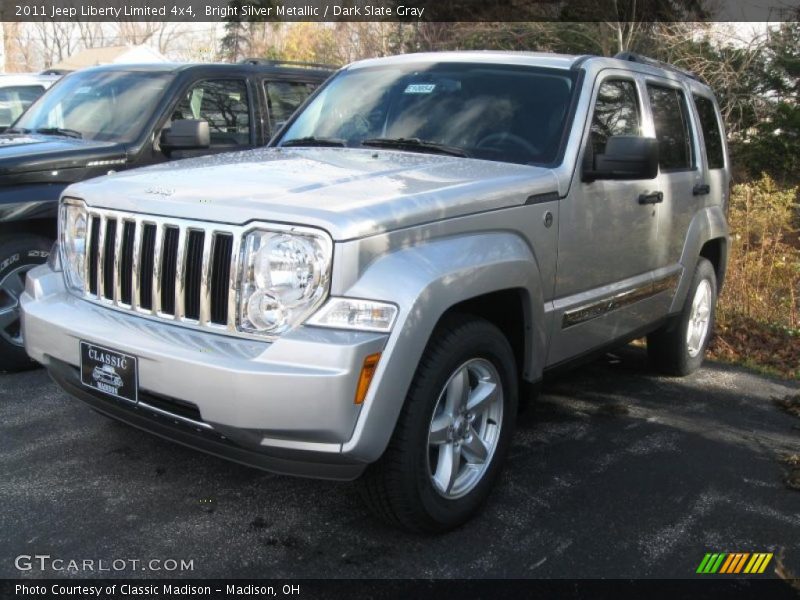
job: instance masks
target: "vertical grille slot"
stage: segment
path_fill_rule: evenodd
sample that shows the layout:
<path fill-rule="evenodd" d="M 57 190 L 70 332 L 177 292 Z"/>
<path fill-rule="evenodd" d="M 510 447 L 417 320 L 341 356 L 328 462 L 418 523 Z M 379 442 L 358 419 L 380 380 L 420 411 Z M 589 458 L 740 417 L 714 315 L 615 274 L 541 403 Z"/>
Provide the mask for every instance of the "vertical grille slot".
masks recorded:
<path fill-rule="evenodd" d="M 90 243 L 88 257 L 88 284 L 89 292 L 93 295 L 97 295 L 98 291 L 98 262 L 99 244 L 100 222 L 100 217 L 92 215 L 91 222 Z"/>
<path fill-rule="evenodd" d="M 125 221 L 123 227 L 122 236 L 120 274 L 120 299 L 122 303 L 132 305 L 133 283 L 133 254 L 134 250 L 135 222 L 129 221 Z"/>
<path fill-rule="evenodd" d="M 89 210 L 84 271 L 87 298 L 104 300 L 115 307 L 132 311 L 140 310 L 172 321 L 198 327 L 221 327 L 235 331 L 236 300 L 238 269 L 237 261 L 240 249 L 240 227 L 183 219 L 167 220 L 160 217 L 100 208 Z"/>
<path fill-rule="evenodd" d="M 141 250 L 140 267 L 138 275 L 139 279 L 140 297 L 139 304 L 141 308 L 148 310 L 152 310 L 152 299 L 153 293 L 152 284 L 152 280 L 154 265 L 155 240 L 156 226 L 152 224 L 144 224 L 142 235 Z"/>
<path fill-rule="evenodd" d="M 175 311 L 175 294 L 178 248 L 179 236 L 180 230 L 176 227 L 167 226 L 165 229 L 162 252 L 161 279 L 161 313 L 174 315 Z"/>
<path fill-rule="evenodd" d="M 117 224 L 116 219 L 109 218 L 106 223 L 106 227 L 104 244 L 103 267 L 103 285 L 102 296 L 113 299 L 114 281 L 115 248 Z"/>
<path fill-rule="evenodd" d="M 185 261 L 185 289 L 184 293 L 185 311 L 185 317 L 191 319 L 199 319 L 200 305 L 201 282 L 203 267 L 203 247 L 205 235 L 204 231 L 189 230 L 187 240 L 187 247 Z"/>
<path fill-rule="evenodd" d="M 228 299 L 230 283 L 230 276 L 233 241 L 233 236 L 229 234 L 217 234 L 214 240 L 212 261 L 211 290 L 211 298 L 210 319 L 212 323 L 226 325 L 228 318 Z"/>

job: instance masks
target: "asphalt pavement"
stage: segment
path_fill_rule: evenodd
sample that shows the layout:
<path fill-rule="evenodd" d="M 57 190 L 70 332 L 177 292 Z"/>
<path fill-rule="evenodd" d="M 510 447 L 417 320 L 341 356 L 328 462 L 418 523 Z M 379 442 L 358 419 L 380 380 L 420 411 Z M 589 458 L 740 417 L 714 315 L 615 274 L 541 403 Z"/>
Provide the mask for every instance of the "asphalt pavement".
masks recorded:
<path fill-rule="evenodd" d="M 798 386 L 714 363 L 685 379 L 662 378 L 649 372 L 642 349 L 630 347 L 547 382 L 539 399 L 522 412 L 506 469 L 482 514 L 461 529 L 443 536 L 415 536 L 388 529 L 365 512 L 352 485 L 271 475 L 205 455 L 107 419 L 59 390 L 43 370 L 0 375 L 0 577 L 136 576 L 314 578 L 408 577 L 691 578 L 706 552 L 771 552 L 782 555 L 783 569 L 800 574 L 800 492 L 787 484 L 788 467 L 779 460 L 783 454 L 800 453 L 800 419 L 779 409 L 771 399 L 798 393 Z M 16 557 L 38 555 L 70 560 L 126 566 L 108 573 L 46 569 L 18 570 Z M 171 560 L 191 561 L 192 569 L 166 572 Z M 762 577 L 775 577 L 776 558 Z"/>

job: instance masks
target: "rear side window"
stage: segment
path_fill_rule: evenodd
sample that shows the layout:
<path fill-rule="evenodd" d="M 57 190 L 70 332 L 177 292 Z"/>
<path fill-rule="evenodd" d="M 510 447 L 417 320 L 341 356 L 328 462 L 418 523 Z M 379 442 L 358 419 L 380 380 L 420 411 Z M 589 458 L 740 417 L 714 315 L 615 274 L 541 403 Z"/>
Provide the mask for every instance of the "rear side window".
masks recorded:
<path fill-rule="evenodd" d="M 208 80 L 198 83 L 189 90 L 173 112 L 172 120 L 185 119 L 199 119 L 209 122 L 211 146 L 238 146 L 251 144 L 250 127 L 250 107 L 245 80 Z"/>
<path fill-rule="evenodd" d="M 709 99 L 704 97 L 695 95 L 694 99 L 698 114 L 703 134 L 708 165 L 709 169 L 719 169 L 724 167 L 724 157 L 721 130 L 713 102 Z"/>
<path fill-rule="evenodd" d="M 264 85 L 268 106 L 270 130 L 274 132 L 276 128 L 284 124 L 295 111 L 316 88 L 317 84 L 305 82 L 283 81 L 265 81 Z"/>
<path fill-rule="evenodd" d="M 668 87 L 649 85 L 647 86 L 653 117 L 655 131 L 659 146 L 659 163 L 661 171 L 670 171 L 691 169 L 694 165 L 691 134 L 686 100 L 682 90 Z"/>
<path fill-rule="evenodd" d="M 620 135 L 640 135 L 641 127 L 640 113 L 635 83 L 629 80 L 606 80 L 601 85 L 598 91 L 591 128 L 591 137 L 592 147 L 595 154 L 603 154 L 609 137 Z"/>

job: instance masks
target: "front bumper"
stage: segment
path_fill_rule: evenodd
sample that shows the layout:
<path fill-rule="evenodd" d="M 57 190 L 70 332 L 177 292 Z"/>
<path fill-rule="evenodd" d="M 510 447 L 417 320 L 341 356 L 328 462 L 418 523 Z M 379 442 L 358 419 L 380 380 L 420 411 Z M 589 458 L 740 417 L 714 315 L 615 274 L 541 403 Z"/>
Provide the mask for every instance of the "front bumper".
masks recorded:
<path fill-rule="evenodd" d="M 382 334 L 301 327 L 271 343 L 191 330 L 175 325 L 153 321 L 81 300 L 66 291 L 61 274 L 43 266 L 31 271 L 21 300 L 23 333 L 28 354 L 44 365 L 59 385 L 100 412 L 173 440 L 222 457 L 275 472 L 333 479 L 354 479 L 367 466 L 356 448 L 343 452 L 343 445 L 351 440 L 362 407 L 353 403 L 358 377 L 366 356 L 383 350 L 388 336 Z M 93 392 L 81 385 L 78 371 L 81 340 L 139 357 L 140 405 Z"/>

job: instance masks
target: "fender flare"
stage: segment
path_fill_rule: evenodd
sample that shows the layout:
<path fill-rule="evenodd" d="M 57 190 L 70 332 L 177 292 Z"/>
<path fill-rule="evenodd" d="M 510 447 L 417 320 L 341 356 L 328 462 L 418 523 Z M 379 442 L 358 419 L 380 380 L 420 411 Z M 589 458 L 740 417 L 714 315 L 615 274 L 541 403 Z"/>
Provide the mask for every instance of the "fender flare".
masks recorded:
<path fill-rule="evenodd" d="M 724 239 L 724 247 L 721 257 L 721 270 L 724 274 L 727 263 L 727 248 L 729 240 L 729 231 L 726 217 L 721 206 L 716 205 L 707 207 L 697 212 L 690 223 L 679 262 L 683 267 L 683 275 L 677 289 L 670 308 L 670 314 L 681 312 L 703 246 L 709 241 L 715 239 Z"/>
<path fill-rule="evenodd" d="M 464 301 L 493 292 L 520 289 L 526 302 L 525 312 L 530 321 L 525 337 L 528 373 L 541 373 L 546 349 L 546 333 L 543 296 L 538 264 L 531 248 L 519 235 L 506 231 L 469 234 L 437 239 L 384 255 L 369 265 L 360 278 L 347 291 L 346 296 L 391 302 L 399 306 L 397 321 L 387 342 L 371 388 L 366 398 L 350 440 L 343 445 L 342 451 L 360 460 L 371 462 L 379 458 L 388 444 L 420 360 L 436 325 L 448 309 Z"/>

